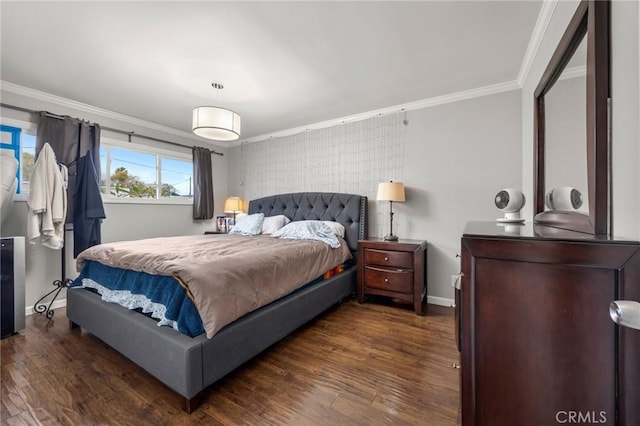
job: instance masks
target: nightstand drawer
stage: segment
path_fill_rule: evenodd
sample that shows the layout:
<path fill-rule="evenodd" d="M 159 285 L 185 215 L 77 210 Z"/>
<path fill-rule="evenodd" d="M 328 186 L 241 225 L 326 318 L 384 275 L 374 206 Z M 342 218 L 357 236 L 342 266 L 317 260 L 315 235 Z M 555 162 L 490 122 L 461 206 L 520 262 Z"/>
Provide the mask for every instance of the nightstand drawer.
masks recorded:
<path fill-rule="evenodd" d="M 364 278 L 366 287 L 404 293 L 411 293 L 413 288 L 413 270 L 379 268 L 368 266 L 365 267 Z"/>
<path fill-rule="evenodd" d="M 411 252 L 392 251 L 369 249 L 365 249 L 364 257 L 365 265 L 373 265 L 394 267 L 412 269 L 413 267 L 413 253 Z"/>

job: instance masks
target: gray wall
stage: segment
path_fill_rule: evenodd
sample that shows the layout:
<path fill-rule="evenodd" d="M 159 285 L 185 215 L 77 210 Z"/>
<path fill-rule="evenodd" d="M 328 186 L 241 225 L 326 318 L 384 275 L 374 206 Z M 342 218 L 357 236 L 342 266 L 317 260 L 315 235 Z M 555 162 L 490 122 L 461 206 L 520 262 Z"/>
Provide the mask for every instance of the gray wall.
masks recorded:
<path fill-rule="evenodd" d="M 623 237 L 640 239 L 640 70 L 640 3 L 636 1 L 623 1 L 615 0 L 612 4 L 611 56 L 612 60 L 612 111 L 613 221 L 614 234 Z"/>
<path fill-rule="evenodd" d="M 454 297 L 450 276 L 460 271 L 459 259 L 455 258 L 460 251 L 460 239 L 467 221 L 493 221 L 503 215 L 494 206 L 494 196 L 501 189 L 509 187 L 520 188 L 521 184 L 520 103 L 520 90 L 498 94 L 409 112 L 409 123 L 405 156 L 404 179 L 410 190 L 407 194 L 408 201 L 398 206 L 398 214 L 406 216 L 408 237 L 428 240 L 428 293 L 431 302 L 443 302 Z"/>

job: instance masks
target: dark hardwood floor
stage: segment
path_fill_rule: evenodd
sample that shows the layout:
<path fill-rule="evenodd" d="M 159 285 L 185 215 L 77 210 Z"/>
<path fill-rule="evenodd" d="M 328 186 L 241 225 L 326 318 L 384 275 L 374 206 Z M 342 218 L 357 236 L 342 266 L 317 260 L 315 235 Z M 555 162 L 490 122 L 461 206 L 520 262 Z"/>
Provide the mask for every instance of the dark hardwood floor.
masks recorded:
<path fill-rule="evenodd" d="M 39 314 L 27 317 L 27 330 L 1 341 L 1 424 L 6 425 L 186 425 L 190 424 L 311 425 L 459 425 L 459 371 L 451 367 L 459 359 L 454 339 L 453 309 L 428 305 L 425 316 L 418 318 L 408 306 L 348 301 L 324 314 L 204 391 L 204 403 L 191 415 L 181 412 L 179 397 L 153 377 L 90 334 L 69 329 L 64 309 L 58 309 L 51 323 Z"/>

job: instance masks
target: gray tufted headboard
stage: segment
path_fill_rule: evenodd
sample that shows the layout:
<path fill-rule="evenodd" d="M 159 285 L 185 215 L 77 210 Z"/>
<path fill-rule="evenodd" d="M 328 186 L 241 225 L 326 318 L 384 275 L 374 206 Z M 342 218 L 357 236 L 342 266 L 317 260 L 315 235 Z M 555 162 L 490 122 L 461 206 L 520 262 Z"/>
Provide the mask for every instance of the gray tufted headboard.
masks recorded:
<path fill-rule="evenodd" d="M 345 227 L 345 239 L 352 253 L 357 251 L 357 240 L 367 238 L 367 196 L 339 193 L 309 192 L 279 194 L 249 201 L 248 214 L 262 213 L 266 216 L 284 215 L 293 221 L 308 220 L 323 220 L 339 222 Z"/>

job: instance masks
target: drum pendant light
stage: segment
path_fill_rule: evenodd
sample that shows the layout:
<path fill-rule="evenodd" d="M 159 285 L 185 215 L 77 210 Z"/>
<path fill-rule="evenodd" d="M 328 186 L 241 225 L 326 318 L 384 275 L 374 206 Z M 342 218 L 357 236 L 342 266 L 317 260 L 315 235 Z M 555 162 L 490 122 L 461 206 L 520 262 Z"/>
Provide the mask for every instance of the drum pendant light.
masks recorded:
<path fill-rule="evenodd" d="M 201 106 L 193 109 L 192 131 L 197 135 L 209 139 L 223 141 L 231 141 L 236 140 L 240 137 L 241 123 L 241 117 L 236 113 L 228 109 L 214 106 Z M 221 90 L 225 87 L 221 83 L 213 82 L 212 87 L 217 90 Z"/>

